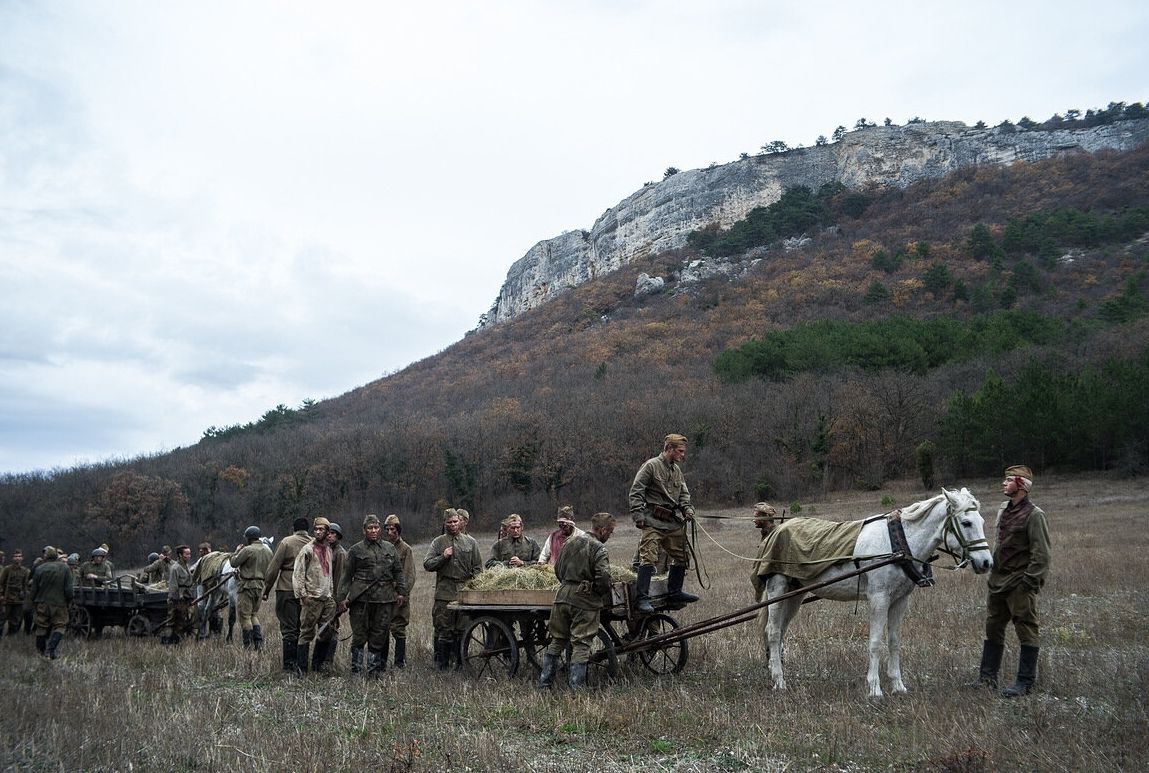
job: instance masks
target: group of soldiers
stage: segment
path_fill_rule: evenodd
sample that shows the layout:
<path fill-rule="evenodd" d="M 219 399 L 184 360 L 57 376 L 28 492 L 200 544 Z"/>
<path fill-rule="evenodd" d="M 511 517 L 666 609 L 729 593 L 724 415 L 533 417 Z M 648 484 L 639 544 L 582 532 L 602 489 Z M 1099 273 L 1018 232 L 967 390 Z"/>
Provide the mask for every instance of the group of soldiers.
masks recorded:
<path fill-rule="evenodd" d="M 0 574 L 0 590 L 5 619 L 0 624 L 0 634 L 15 635 L 23 629 L 26 635 L 35 632 L 37 651 L 46 658 L 55 659 L 67 628 L 74 587 L 81 584 L 94 584 L 97 571 L 102 573 L 108 551 L 105 545 L 92 551 L 93 559 L 80 566 L 78 554 L 70 553 L 47 545 L 29 567 L 24 566 L 23 550 L 18 548 L 14 550 L 10 561 L 5 562 Z"/>

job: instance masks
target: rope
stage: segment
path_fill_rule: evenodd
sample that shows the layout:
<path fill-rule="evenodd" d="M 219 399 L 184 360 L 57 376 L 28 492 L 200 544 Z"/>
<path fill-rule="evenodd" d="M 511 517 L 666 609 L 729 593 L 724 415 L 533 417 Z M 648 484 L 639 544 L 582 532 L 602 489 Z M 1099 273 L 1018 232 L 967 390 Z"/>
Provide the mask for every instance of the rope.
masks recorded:
<path fill-rule="evenodd" d="M 696 522 L 698 528 L 717 546 L 722 550 L 732 556 L 740 560 L 756 562 L 760 559 L 756 557 L 748 557 L 739 555 L 729 550 L 715 539 L 705 528 L 702 524 Z"/>

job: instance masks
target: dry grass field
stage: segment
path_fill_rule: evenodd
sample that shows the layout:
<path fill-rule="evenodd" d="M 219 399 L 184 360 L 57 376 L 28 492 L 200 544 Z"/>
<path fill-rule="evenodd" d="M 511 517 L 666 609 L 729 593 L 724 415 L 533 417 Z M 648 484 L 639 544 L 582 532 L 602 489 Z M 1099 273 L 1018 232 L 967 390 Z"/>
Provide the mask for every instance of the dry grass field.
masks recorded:
<path fill-rule="evenodd" d="M 347 676 L 295 678 L 280 676 L 277 630 L 270 609 L 265 609 L 268 648 L 257 654 L 217 641 L 164 649 L 156 639 L 129 639 L 118 629 L 95 641 L 66 640 L 55 662 L 36 657 L 31 637 L 0 640 L 0 686 L 6 699 L 0 718 L 0 762 L 6 770 L 385 770 L 687 771 L 922 770 L 947 771 L 1144 770 L 1149 767 L 1145 694 L 1149 685 L 1149 628 L 1147 580 L 1149 481 L 1086 476 L 1039 480 L 1033 498 L 1049 513 L 1054 544 L 1053 574 L 1041 597 L 1044 640 L 1036 693 L 1016 701 L 961 687 L 975 676 L 982 638 L 984 578 L 941 570 L 935 588 L 915 591 L 903 632 L 903 667 L 910 694 L 876 701 L 864 698 L 866 609 L 821 601 L 807 606 L 787 638 L 787 692 L 772 693 L 758 631 L 749 623 L 691 640 L 688 667 L 679 675 L 655 677 L 630 666 L 607 688 L 580 694 L 536 691 L 529 666 L 513 679 L 480 680 L 434 671 L 429 660 L 431 576 L 423 574 L 416 589 L 409 668 L 372 682 Z M 751 604 L 748 565 L 700 537 L 703 560 L 713 582 L 700 603 L 678 615 L 686 623 Z M 826 502 L 803 503 L 804 513 L 839 520 L 881 512 L 883 495 L 905 504 L 922 497 L 909 483 L 876 492 L 837 494 Z M 757 536 L 748 520 L 707 520 L 706 529 L 733 553 L 752 556 Z M 637 532 L 626 524 L 610 543 L 615 561 L 629 561 Z M 989 481 L 975 487 L 989 521 L 1001 497 Z M 1011 678 L 1018 648 L 1011 633 L 1003 677 Z M 347 643 L 337 657 L 346 671 Z M 477 535 L 486 550 L 491 536 Z"/>

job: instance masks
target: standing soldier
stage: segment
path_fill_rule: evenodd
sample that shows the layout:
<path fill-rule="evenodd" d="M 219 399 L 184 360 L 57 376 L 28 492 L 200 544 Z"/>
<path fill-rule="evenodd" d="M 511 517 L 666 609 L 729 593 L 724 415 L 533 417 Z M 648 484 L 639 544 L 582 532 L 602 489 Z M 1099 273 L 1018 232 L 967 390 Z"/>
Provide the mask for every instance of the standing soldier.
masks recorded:
<path fill-rule="evenodd" d="M 7 623 L 7 634 L 11 636 L 19 632 L 23 623 L 24 609 L 31 570 L 24 566 L 22 549 L 16 548 L 13 553 L 10 561 L 0 572 L 0 595 L 4 610 L 4 619 Z M 4 631 L 3 622 L 0 620 L 0 636 Z"/>
<path fill-rule="evenodd" d="M 517 514 L 512 514 L 505 521 L 506 536 L 495 543 L 492 547 L 490 557 L 486 564 L 487 569 L 498 565 L 513 567 L 521 567 L 527 564 L 537 563 L 541 554 L 541 549 L 538 543 L 532 538 L 523 534 L 523 522 L 521 516 Z"/>
<path fill-rule="evenodd" d="M 261 604 L 261 592 L 272 557 L 272 551 L 261 539 L 261 529 L 253 525 L 245 530 L 244 535 L 247 545 L 237 546 L 236 552 L 229 556 L 230 564 L 236 573 L 237 583 L 236 612 L 242 631 L 243 649 L 262 649 L 263 638 L 258 614 Z"/>
<path fill-rule="evenodd" d="M 368 513 L 363 522 L 364 539 L 349 549 L 339 593 L 339 612 L 349 610 L 352 630 L 352 673 L 363 672 L 363 645 L 368 647 L 367 674 L 373 677 L 385 671 L 390 638 L 389 627 L 395 604 L 406 601 L 407 590 L 400 556 L 392 543 L 381 538 L 383 529 L 378 516 Z"/>
<path fill-rule="evenodd" d="M 539 563 L 554 565 L 561 553 L 562 548 L 565 542 L 584 533 L 581 529 L 578 529 L 574 519 L 575 515 L 572 507 L 568 505 L 560 508 L 556 516 L 557 528 L 551 532 L 542 548 L 538 561 Z"/>
<path fill-rule="evenodd" d="M 667 585 L 667 602 L 679 604 L 697 601 L 699 597 L 682 591 L 687 564 L 685 523 L 694 519 L 694 509 L 681 467 L 686 454 L 687 439 L 678 433 L 665 436 L 662 453 L 646 461 L 637 472 L 629 493 L 629 508 L 636 526 L 642 530 L 640 542 L 640 563 L 636 585 L 637 611 L 650 614 L 654 611 L 649 599 L 649 586 L 661 548 L 671 557 Z"/>
<path fill-rule="evenodd" d="M 410 600 L 416 578 L 415 565 L 412 548 L 401 538 L 402 526 L 396 514 L 389 514 L 384 521 L 384 536 L 397 550 L 402 568 L 407 597 L 401 601 L 397 600 L 390 627 L 391 635 L 394 640 L 394 667 L 401 669 L 405 668 L 406 642 L 406 630 L 410 621 Z"/>
<path fill-rule="evenodd" d="M 561 584 L 556 593 L 548 625 L 549 640 L 539 684 L 546 689 L 552 685 L 561 655 L 569 642 L 571 646 L 569 683 L 573 689 L 585 688 L 591 643 L 598 631 L 600 613 L 611 587 L 611 579 L 608 555 L 605 544 L 615 529 L 615 519 L 608 513 L 598 513 L 591 518 L 591 532 L 569 540 L 565 545 L 555 566 L 555 572 Z"/>
<path fill-rule="evenodd" d="M 327 541 L 329 519 L 317 516 L 313 522 L 313 540 L 302 548 L 296 557 L 292 579 L 294 593 L 300 604 L 300 626 L 296 649 L 296 671 L 300 674 L 308 673 L 310 644 L 316 637 L 319 629 L 334 619 L 336 607 L 333 596 L 334 584 L 332 573 L 332 552 Z M 321 671 L 324 663 L 316 662 Z"/>
<path fill-rule="evenodd" d="M 339 638 L 340 621 L 338 613 L 318 636 L 312 663 L 312 671 L 320 670 L 315 664 L 333 665 Z M 333 598 L 338 599 L 348 551 L 342 546 L 343 530 L 339 524 L 331 522 L 328 528 L 327 540 L 332 553 Z"/>
<path fill-rule="evenodd" d="M 161 644 L 175 644 L 179 642 L 182 635 L 190 634 L 193 629 L 193 623 L 191 615 L 191 603 L 194 599 L 194 584 L 190 567 L 191 549 L 187 544 L 176 547 L 177 559 L 170 568 L 168 579 L 168 623 L 162 631 Z"/>
<path fill-rule="evenodd" d="M 143 571 L 143 581 L 148 584 L 154 584 L 166 580 L 170 571 L 172 561 L 171 556 L 172 549 L 169 545 L 164 545 L 161 550 L 151 562 L 147 565 Z"/>
<path fill-rule="evenodd" d="M 977 685 L 996 687 L 998 673 L 1003 656 L 1007 627 L 1012 620 L 1020 644 L 1019 663 L 1015 683 L 1001 691 L 1004 697 L 1016 697 L 1029 694 L 1035 682 L 1040 644 L 1037 598 L 1049 572 L 1050 562 L 1050 542 L 1046 515 L 1028 497 L 1033 484 L 1033 474 L 1027 466 L 1019 465 L 1006 468 L 1001 490 L 1008 499 L 1000 505 L 997 516 L 997 540 L 993 555 L 993 567 L 988 579 L 987 612 L 983 650 Z"/>
<path fill-rule="evenodd" d="M 300 604 L 294 593 L 293 578 L 295 560 L 300 550 L 309 543 L 308 520 L 301 517 L 293 522 L 293 534 L 280 541 L 269 564 L 264 584 L 262 598 L 265 602 L 273 589 L 276 593 L 275 611 L 278 620 L 282 639 L 282 670 L 294 671 L 296 667 L 296 654 L 300 625 Z"/>
<path fill-rule="evenodd" d="M 51 659 L 57 658 L 57 649 L 67 627 L 69 616 L 68 610 L 73 598 L 72 575 L 66 564 L 58 560 L 55 548 L 46 548 L 42 561 L 32 574 L 30 582 L 30 595 L 35 608 L 35 621 L 36 647 L 40 654 Z"/>
<path fill-rule="evenodd" d="M 456 658 L 460 664 L 458 649 L 464 618 L 459 612 L 449 609 L 447 604 L 458 599 L 460 587 L 483 570 L 481 553 L 475 539 L 461 532 L 463 521 L 455 509 L 447 509 L 444 513 L 444 533 L 433 540 L 423 562 L 424 570 L 437 573 L 432 614 L 434 633 L 434 661 L 438 670 L 446 670 Z"/>
<path fill-rule="evenodd" d="M 98 547 L 90 552 L 90 560 L 81 565 L 80 570 L 83 585 L 90 586 L 102 585 L 109 582 L 113 579 L 112 565 L 105 560 L 109 552 L 103 547 Z"/>

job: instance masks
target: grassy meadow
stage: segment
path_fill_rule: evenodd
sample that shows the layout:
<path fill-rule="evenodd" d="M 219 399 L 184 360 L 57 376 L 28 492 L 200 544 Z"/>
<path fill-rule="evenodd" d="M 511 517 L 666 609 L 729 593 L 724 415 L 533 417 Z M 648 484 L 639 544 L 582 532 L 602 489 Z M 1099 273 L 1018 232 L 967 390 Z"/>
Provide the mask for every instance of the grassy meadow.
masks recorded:
<path fill-rule="evenodd" d="M 624 665 L 620 678 L 606 688 L 579 694 L 534 689 L 535 670 L 524 662 L 515 678 L 478 679 L 433 670 L 430 649 L 432 576 L 421 571 L 415 592 L 408 667 L 374 682 L 347 676 L 348 643 L 339 645 L 339 676 L 282 677 L 279 642 L 272 606 L 263 608 L 266 649 L 254 654 L 217 640 L 165 649 L 156 638 L 133 639 L 112 628 L 98 641 L 66 639 L 56 662 L 37 657 L 31 636 L 0 639 L 0 688 L 6 698 L 0 717 L 0 765 L 6 770 L 55 771 L 169 770 L 596 771 L 1144 770 L 1148 767 L 1146 697 L 1149 686 L 1149 561 L 1149 479 L 1112 480 L 1098 476 L 1039 479 L 1032 498 L 1050 515 L 1054 566 L 1041 600 L 1043 646 L 1036 692 L 1011 701 L 989 692 L 961 689 L 975 677 L 983 635 L 984 578 L 940 570 L 935 588 L 915 591 L 903 630 L 903 669 L 909 695 L 865 699 L 867 614 L 863 606 L 820 601 L 806 606 L 787 637 L 787 692 L 772 692 L 759 632 L 753 624 L 738 625 L 690 641 L 689 663 L 679 675 L 653 676 L 637 665 Z M 700 533 L 699 546 L 712 583 L 700 603 L 675 615 L 686 624 L 751 604 L 750 564 L 719 549 Z M 924 497 L 909 482 L 876 492 L 836 493 L 825 501 L 803 502 L 803 514 L 845 520 L 883 511 L 884 495 L 903 505 Z M 733 554 L 753 555 L 758 535 L 748 520 L 702 520 L 704 528 Z M 609 545 L 614 561 L 629 563 L 638 532 L 623 523 Z M 991 481 L 975 487 L 990 522 L 1001 498 Z M 1012 678 L 1018 647 L 1011 631 L 1002 681 Z M 478 534 L 484 551 L 494 538 Z M 426 544 L 414 546 L 420 560 Z"/>

